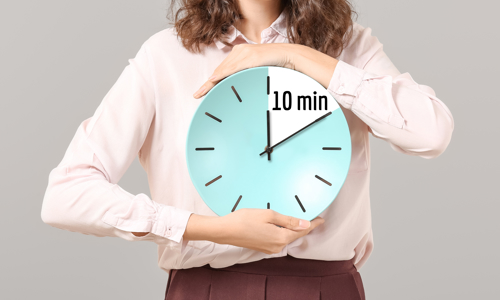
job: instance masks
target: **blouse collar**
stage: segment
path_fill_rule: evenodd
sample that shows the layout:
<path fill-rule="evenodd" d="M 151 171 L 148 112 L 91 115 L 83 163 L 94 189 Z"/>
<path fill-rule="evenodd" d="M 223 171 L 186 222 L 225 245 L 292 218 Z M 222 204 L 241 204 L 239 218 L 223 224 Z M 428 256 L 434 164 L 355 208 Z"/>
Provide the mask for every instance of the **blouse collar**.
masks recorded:
<path fill-rule="evenodd" d="M 279 34 L 286 38 L 287 38 L 286 21 L 286 17 L 284 11 L 282 11 L 276 20 L 267 28 L 264 31 L 268 30 L 270 28 L 275 31 L 275 33 Z M 252 42 L 246 38 L 234 25 L 231 25 L 228 32 L 226 36 L 227 38 L 227 42 L 231 44 L 238 36 L 242 36 L 248 43 Z M 216 39 L 214 41 L 218 49 L 222 49 L 227 46 L 220 40 Z"/>

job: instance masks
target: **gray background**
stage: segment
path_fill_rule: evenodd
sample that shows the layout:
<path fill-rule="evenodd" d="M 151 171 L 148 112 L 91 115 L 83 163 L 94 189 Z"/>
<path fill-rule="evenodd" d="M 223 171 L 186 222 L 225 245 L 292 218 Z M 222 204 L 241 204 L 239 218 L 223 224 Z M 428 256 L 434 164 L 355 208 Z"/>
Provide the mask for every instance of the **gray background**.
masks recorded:
<path fill-rule="evenodd" d="M 456 125 L 451 144 L 442 156 L 432 160 L 395 153 L 385 142 L 372 138 L 372 183 L 371 188 L 375 245 L 374 253 L 361 270 L 368 299 L 490 299 L 498 297 L 498 212 L 499 126 L 495 117 L 500 107 L 497 95 L 499 39 L 494 20 L 500 5 L 493 1 L 377 0 L 357 0 L 358 23 L 370 28 L 383 44 L 386 52 L 401 72 L 409 72 L 418 83 L 431 86 L 454 114 Z M 76 1 L 50 0 L 45 1 L 25 0 L 2 3 L 0 11 L 1 62 L 0 69 L 1 191 L 3 199 L 0 203 L 2 236 L 0 299 L 162 299 L 168 275 L 156 266 L 156 244 L 93 237 L 56 229 L 44 224 L 40 217 L 41 205 L 50 170 L 59 163 L 80 122 L 91 116 L 120 73 L 148 37 L 168 26 L 166 18 L 167 1 L 98 0 Z M 134 195 L 141 192 L 149 194 L 145 173 L 136 160 L 119 184 Z"/>

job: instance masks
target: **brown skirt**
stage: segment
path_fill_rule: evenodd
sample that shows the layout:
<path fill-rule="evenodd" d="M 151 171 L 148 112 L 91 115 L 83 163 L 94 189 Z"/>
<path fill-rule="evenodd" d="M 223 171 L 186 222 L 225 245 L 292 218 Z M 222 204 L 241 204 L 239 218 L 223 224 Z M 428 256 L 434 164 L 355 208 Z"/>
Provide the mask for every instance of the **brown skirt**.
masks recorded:
<path fill-rule="evenodd" d="M 363 284 L 360 275 L 353 264 L 353 260 L 337 261 L 329 261 L 305 259 L 299 259 L 288 255 L 283 257 L 270 258 L 243 264 L 237 264 L 223 268 L 212 268 L 208 264 L 201 267 L 186 269 L 174 269 L 170 271 L 166 289 L 165 300 L 231 300 L 235 299 L 248 300 L 277 300 L 281 299 L 292 300 L 324 300 L 328 299 L 345 300 L 365 300 Z"/>

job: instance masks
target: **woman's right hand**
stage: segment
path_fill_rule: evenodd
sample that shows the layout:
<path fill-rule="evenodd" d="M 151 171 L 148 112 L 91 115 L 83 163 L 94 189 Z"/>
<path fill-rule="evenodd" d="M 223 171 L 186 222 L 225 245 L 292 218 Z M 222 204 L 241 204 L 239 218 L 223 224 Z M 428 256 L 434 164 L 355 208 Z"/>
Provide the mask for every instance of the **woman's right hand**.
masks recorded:
<path fill-rule="evenodd" d="M 311 222 L 293 217 L 284 215 L 269 209 L 257 209 L 243 208 L 222 217 L 207 216 L 192 214 L 189 219 L 183 238 L 187 240 L 207 240 L 221 244 L 228 244 L 255 250 L 269 254 L 278 253 L 288 244 L 301 237 L 306 235 L 315 228 L 324 223 L 324 219 L 320 217 L 315 218 Z"/>

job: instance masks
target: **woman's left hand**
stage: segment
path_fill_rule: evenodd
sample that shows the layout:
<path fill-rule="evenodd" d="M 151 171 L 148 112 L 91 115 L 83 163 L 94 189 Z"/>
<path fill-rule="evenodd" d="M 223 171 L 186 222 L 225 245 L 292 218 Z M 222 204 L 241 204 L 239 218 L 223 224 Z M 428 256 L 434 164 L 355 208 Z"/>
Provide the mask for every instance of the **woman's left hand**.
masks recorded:
<path fill-rule="evenodd" d="M 338 61 L 334 58 L 309 47 L 297 44 L 279 43 L 268 43 L 266 44 L 241 44 L 235 45 L 230 53 L 215 70 L 212 75 L 200 88 L 193 96 L 198 99 L 207 93 L 220 81 L 226 77 L 239 71 L 250 68 L 262 66 L 278 66 L 293 69 L 301 72 L 313 78 L 326 88 L 332 76 Z"/>

